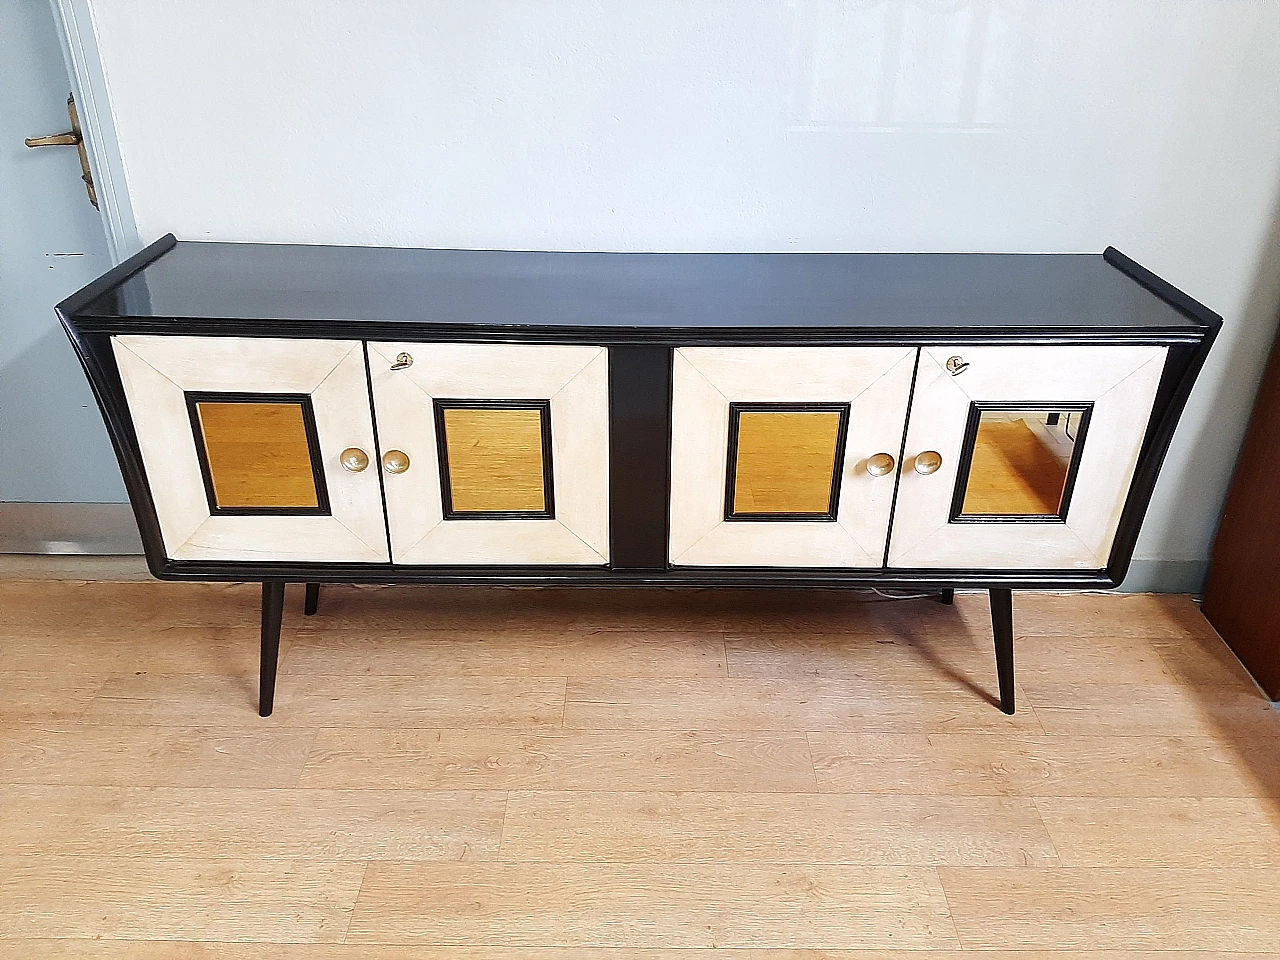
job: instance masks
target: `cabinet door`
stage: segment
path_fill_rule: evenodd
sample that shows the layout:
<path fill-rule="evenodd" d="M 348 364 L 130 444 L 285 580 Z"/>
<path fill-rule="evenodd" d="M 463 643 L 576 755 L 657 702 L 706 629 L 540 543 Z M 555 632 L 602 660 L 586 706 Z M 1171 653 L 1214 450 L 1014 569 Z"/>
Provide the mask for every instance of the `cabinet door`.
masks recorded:
<path fill-rule="evenodd" d="M 895 480 L 895 461 L 900 451 L 915 354 L 912 348 L 754 347 L 750 348 L 680 348 L 675 351 L 673 371 L 670 562 L 681 565 L 869 568 L 882 566 Z"/>
<path fill-rule="evenodd" d="M 1100 569 L 1106 566 L 1163 369 L 1166 348 L 1141 346 L 1045 346 L 1005 347 L 939 346 L 922 349 L 912 404 L 890 551 L 890 566 L 989 569 Z"/>
<path fill-rule="evenodd" d="M 388 554 L 377 470 L 356 469 L 376 456 L 363 351 L 360 342 L 342 341 L 129 335 L 113 337 L 113 350 L 136 432 L 167 555 L 178 560 L 387 562 Z"/>
<path fill-rule="evenodd" d="M 604 347 L 510 344 L 370 343 L 370 366 L 380 442 L 384 451 L 384 482 L 393 559 L 395 563 L 445 565 L 568 564 L 599 565 L 608 563 L 609 469 L 608 406 L 608 353 Z"/>

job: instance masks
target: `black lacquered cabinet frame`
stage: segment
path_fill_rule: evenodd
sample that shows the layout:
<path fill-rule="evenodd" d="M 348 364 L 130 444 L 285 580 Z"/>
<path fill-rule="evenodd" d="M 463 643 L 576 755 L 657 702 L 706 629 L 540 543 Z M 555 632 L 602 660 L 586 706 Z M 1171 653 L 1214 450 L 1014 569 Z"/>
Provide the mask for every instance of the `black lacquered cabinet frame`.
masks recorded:
<path fill-rule="evenodd" d="M 306 582 L 309 614 L 323 582 L 418 582 L 491 585 L 859 587 L 990 590 L 1003 710 L 1013 712 L 1011 590 L 1109 588 L 1123 581 L 1163 457 L 1221 318 L 1112 248 L 1100 255 L 829 254 L 607 254 L 421 250 L 180 242 L 165 236 L 57 307 L 95 392 L 123 472 L 152 573 L 160 579 L 260 581 L 264 586 L 261 713 L 271 712 L 284 582 Z M 275 419 L 246 420 L 245 435 L 221 439 L 242 461 L 212 468 L 195 404 L 226 396 L 255 409 L 285 400 L 306 409 L 295 439 Z M 315 487 L 314 502 L 252 506 L 280 470 Z M 236 507 L 219 506 L 215 471 L 225 488 L 244 492 Z M 291 444 L 308 452 L 297 464 L 276 462 Z"/>

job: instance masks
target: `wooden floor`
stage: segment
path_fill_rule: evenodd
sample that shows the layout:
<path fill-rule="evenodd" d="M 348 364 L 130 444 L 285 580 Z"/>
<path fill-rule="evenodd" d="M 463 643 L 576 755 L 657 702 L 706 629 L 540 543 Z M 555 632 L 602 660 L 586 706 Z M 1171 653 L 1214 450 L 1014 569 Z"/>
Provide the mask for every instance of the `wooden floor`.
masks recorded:
<path fill-rule="evenodd" d="M 275 716 L 256 717 L 258 588 L 250 586 L 0 581 L 0 958 L 220 958 L 266 960 L 439 957 L 449 960 L 712 960 L 715 948 L 739 959 L 1149 958 L 1280 956 L 1280 719 L 1185 597 L 1016 595 L 1019 713 L 999 714 L 985 596 L 959 595 L 953 608 L 928 600 L 866 602 L 867 594 L 458 590 L 326 587 L 319 617 L 303 619 L 300 589 L 290 588 Z"/>

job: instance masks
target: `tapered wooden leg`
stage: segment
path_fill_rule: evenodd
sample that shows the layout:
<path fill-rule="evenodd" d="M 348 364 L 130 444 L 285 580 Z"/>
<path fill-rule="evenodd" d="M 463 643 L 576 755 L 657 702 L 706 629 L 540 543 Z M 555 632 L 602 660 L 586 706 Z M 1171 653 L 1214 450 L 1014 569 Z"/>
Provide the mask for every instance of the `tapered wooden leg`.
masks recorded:
<path fill-rule="evenodd" d="M 259 713 L 261 717 L 270 716 L 273 710 L 274 694 L 278 661 L 279 643 L 283 612 L 285 582 L 280 580 L 263 581 L 261 624 L 260 700 Z"/>
<path fill-rule="evenodd" d="M 1004 713 L 1012 715 L 1015 711 L 1013 630 L 1013 622 L 1011 590 L 1002 588 L 993 588 L 989 591 L 1000 696 L 1000 708 Z"/>
<path fill-rule="evenodd" d="M 946 605 L 952 605 L 954 601 L 954 588 L 945 588 L 940 591 L 939 600 L 942 603 Z"/>
<path fill-rule="evenodd" d="M 306 586 L 304 612 L 306 616 L 311 616 L 315 615 L 317 611 L 320 592 L 320 583 L 307 583 Z"/>

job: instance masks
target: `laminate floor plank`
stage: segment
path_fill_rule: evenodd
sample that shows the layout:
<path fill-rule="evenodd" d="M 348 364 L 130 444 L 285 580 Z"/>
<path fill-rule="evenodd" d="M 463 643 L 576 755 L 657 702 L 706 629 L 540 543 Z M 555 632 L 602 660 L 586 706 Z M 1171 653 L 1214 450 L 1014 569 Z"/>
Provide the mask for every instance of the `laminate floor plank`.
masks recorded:
<path fill-rule="evenodd" d="M 869 591 L 724 591 L 725 612 L 721 622 L 727 636 L 779 633 L 812 633 L 888 639 L 910 642 L 928 641 L 931 637 L 961 638 L 968 642 L 991 637 L 991 626 L 986 593 L 956 593 L 953 606 L 939 603 L 935 596 L 911 599 L 885 599 Z"/>
<path fill-rule="evenodd" d="M 317 732 L 310 730 L 264 726 L 254 731 L 226 731 L 211 727 L 162 727 L 67 724 L 52 726 L 18 726 L 0 729 L 0 784 L 56 784 L 98 786 L 267 787 L 290 788 L 296 785 Z"/>
<path fill-rule="evenodd" d="M 566 680 L 555 677 L 354 677 L 284 675 L 276 681 L 275 715 L 301 726 L 415 727 L 460 726 L 514 727 L 561 726 Z M 194 715 L 225 726 L 260 728 L 264 723 L 256 714 L 257 689 L 247 678 L 230 677 L 164 676 L 148 674 L 113 677 L 98 691 L 82 717 L 86 723 L 165 725 L 186 723 Z"/>
<path fill-rule="evenodd" d="M 640 864 L 414 864 L 380 863 L 370 865 L 347 937 L 347 942 L 419 943 L 436 945 L 678 947 L 761 947 L 860 948 L 958 946 L 943 893 L 934 869 L 836 865 L 682 864 L 679 870 Z"/>
<path fill-rule="evenodd" d="M 1253 757 L 1211 740 L 1191 737 L 1057 737 L 1049 735 L 1006 737 L 960 734 L 885 737 L 816 733 L 809 735 L 820 791 L 858 793 L 1118 797 L 1276 797 L 1266 766 L 1259 770 L 1250 765 Z"/>
<path fill-rule="evenodd" d="M 309 628 L 335 633 L 352 633 L 374 635 L 385 632 L 460 630 L 469 631 L 499 631 L 511 624 L 512 606 L 519 592 L 503 588 L 478 587 L 460 589 L 427 585 L 324 584 L 321 588 L 318 613 L 313 620 L 297 619 Z"/>
<path fill-rule="evenodd" d="M 1189 597 L 1183 595 L 1090 593 L 1014 592 L 1014 621 L 1016 637 L 1035 635 L 1056 636 L 1062 635 L 1167 639 L 1213 636 L 1212 628 Z"/>
<path fill-rule="evenodd" d="M 458 790 L 503 790 L 516 789 L 789 792 L 815 792 L 816 784 L 807 738 L 797 734 L 626 731 L 622 732 L 469 730 L 362 730 L 322 729 L 298 782 L 304 787 L 400 788 Z"/>
<path fill-rule="evenodd" d="M 28 671 L 0 671 L 0 689 L 5 693 L 0 699 L 0 726 L 21 723 L 55 723 L 78 719 L 107 678 L 105 674 L 69 670 L 55 673 Z"/>
<path fill-rule="evenodd" d="M 134 582 L 63 580 L 0 580 L 0 637 L 12 629 L 23 626 L 58 633 L 84 631 L 99 637 L 110 631 L 123 636 L 144 635 L 152 628 L 236 629 L 256 625 L 261 602 L 261 583 L 162 582 L 150 579 Z M 292 584 L 286 593 L 286 620 L 301 615 L 302 589 Z"/>
<path fill-rule="evenodd" d="M 367 867 L 363 863 L 311 861 L 244 861 L 177 859 L 15 856 L 0 856 L 0 938 L 208 939 L 233 941 L 342 942 Z"/>
<path fill-rule="evenodd" d="M 1044 949 L 1167 949 L 1258 952 L 1273 951 L 1280 942 L 1280 869 L 1087 869 L 1058 867 L 1038 869 L 943 867 L 939 871 L 962 944 L 970 950 L 1027 948 Z"/>
<path fill-rule="evenodd" d="M 503 861 L 852 863 L 878 865 L 1045 865 L 1059 862 L 1033 801 L 1021 798 L 713 793 L 511 792 L 501 839 Z"/>
<path fill-rule="evenodd" d="M 1164 866 L 1186 868 L 1243 867 L 1280 867 L 1280 802 L 1262 798 L 1134 798 L 1042 797 L 1034 801 L 1063 866 L 1102 867 Z"/>
<path fill-rule="evenodd" d="M 97 583 L 82 581 L 36 580 L 0 580 L 0 636 L 10 636 L 20 630 L 45 630 L 78 625 L 87 630 L 128 630 L 150 623 L 164 611 L 164 588 L 155 581 L 120 583 Z"/>
<path fill-rule="evenodd" d="M 632 589 L 515 588 L 507 591 L 513 625 L 534 630 L 572 630 L 578 632 L 607 631 L 620 629 L 648 634 L 658 632 L 720 632 L 733 605 L 729 598 L 717 595 L 720 591 L 705 589 L 636 588 Z M 783 597 L 781 603 L 789 602 Z"/>
<path fill-rule="evenodd" d="M 721 730 L 939 732 L 960 730 L 1007 733 L 1042 731 L 1034 712 L 1027 708 L 1010 717 L 993 708 L 987 696 L 926 683 L 890 685 L 874 681 L 809 680 L 673 680 L 569 678 L 564 718 L 565 727 L 583 729 L 676 729 Z"/>
<path fill-rule="evenodd" d="M 1258 686 L 1239 659 L 1220 637 L 1214 634 L 1210 636 L 1194 636 L 1171 639 L 1157 639 L 1150 641 L 1164 663 L 1166 671 L 1177 683 L 1188 686 L 1229 686 L 1253 692 L 1258 691 Z"/>
<path fill-rule="evenodd" d="M 506 792 L 461 792 L 191 788 L 13 785 L 0 787 L 0 849 L 9 855 L 258 860 L 290 859 L 345 860 L 464 860 L 497 858 L 506 803 Z"/>
<path fill-rule="evenodd" d="M 84 677 L 115 674 L 212 675 L 244 678 L 247 684 L 258 675 L 261 638 L 257 626 L 243 624 L 235 627 L 152 627 L 133 635 L 117 630 L 64 631 L 0 640 L 0 669 L 53 675 L 69 673 Z M 286 624 L 281 633 L 281 656 L 286 658 L 293 641 L 293 629 Z"/>
<path fill-rule="evenodd" d="M 933 684 L 936 689 L 951 688 L 985 692 L 995 677 L 994 647 L 990 637 L 942 636 L 908 641 L 872 636 L 776 632 L 772 634 L 726 637 L 728 675 L 734 678 L 859 680 L 884 683 Z M 1102 676 L 1112 683 L 1177 684 L 1155 642 L 1144 638 L 1082 637 L 1063 635 L 1019 637 L 1015 647 L 1018 680 L 1022 683 L 1086 682 Z"/>
<path fill-rule="evenodd" d="M 1280 764 L 1280 715 L 1259 691 L 1222 687 L 1097 683 L 1023 683 L 1023 688 L 1047 734 L 1066 737 L 1093 736 L 1116 737 L 1162 735 L 1170 731 L 1211 739 L 1243 736 L 1256 737 L 1260 743 L 1275 742 L 1274 756 Z"/>
<path fill-rule="evenodd" d="M 469 947 L 363 944 L 261 944 L 185 941 L 43 940 L 0 941 L 0 960 L 423 960 L 424 956 L 433 960 L 1216 960 L 1275 960 L 1276 953 L 1197 951 L 1048 951 L 884 950 L 853 950 L 673 948 L 669 949 L 524 947 L 483 946 Z"/>
<path fill-rule="evenodd" d="M 486 631 L 386 631 L 372 635 L 367 631 L 300 628 L 281 668 L 282 676 L 481 676 L 726 677 L 724 640 L 721 634 L 686 631 L 584 631 L 524 629 L 514 626 Z"/>
<path fill-rule="evenodd" d="M 953 605 L 944 605 L 931 598 L 881 602 L 865 594 L 825 592 L 815 601 L 796 600 L 790 607 L 777 607 L 774 594 L 762 590 L 757 597 L 744 599 L 737 614 L 730 610 L 723 623 L 727 635 L 753 634 L 774 630 L 878 636 L 910 641 L 940 637 L 990 640 L 992 635 L 987 591 L 956 592 Z M 1189 597 L 1147 594 L 1014 592 L 1014 637 L 1039 636 L 1170 639 L 1215 636 Z"/>

